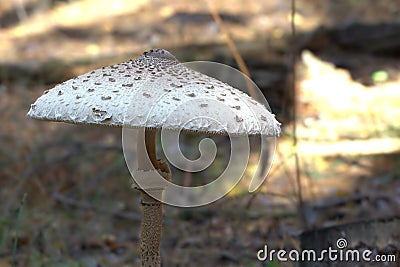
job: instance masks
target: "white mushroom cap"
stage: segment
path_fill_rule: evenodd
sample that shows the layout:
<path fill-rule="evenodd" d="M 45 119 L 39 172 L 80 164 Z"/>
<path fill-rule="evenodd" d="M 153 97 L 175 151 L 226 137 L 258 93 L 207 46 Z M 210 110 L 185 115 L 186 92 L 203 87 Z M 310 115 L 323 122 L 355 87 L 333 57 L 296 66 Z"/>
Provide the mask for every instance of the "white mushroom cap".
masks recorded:
<path fill-rule="evenodd" d="M 42 120 L 59 121 L 83 124 L 94 124 L 138 128 L 142 127 L 175 130 L 181 130 L 219 134 L 276 136 L 280 134 L 280 124 L 266 107 L 244 93 L 223 82 L 200 73 L 186 67 L 167 51 L 162 49 L 155 49 L 145 53 L 133 60 L 95 70 L 66 81 L 47 91 L 32 104 L 28 113 L 29 117 Z"/>

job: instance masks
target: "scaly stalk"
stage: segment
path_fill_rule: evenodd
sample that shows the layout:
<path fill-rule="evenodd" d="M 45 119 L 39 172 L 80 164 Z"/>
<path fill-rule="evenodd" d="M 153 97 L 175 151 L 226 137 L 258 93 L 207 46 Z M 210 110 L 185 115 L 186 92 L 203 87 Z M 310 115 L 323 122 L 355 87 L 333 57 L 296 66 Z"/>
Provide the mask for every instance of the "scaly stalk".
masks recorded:
<path fill-rule="evenodd" d="M 141 195 L 142 215 L 140 243 L 141 253 L 141 262 L 143 267 L 157 267 L 161 266 L 161 259 L 160 250 L 162 231 L 162 203 L 148 195 L 145 191 L 141 191 Z M 138 148 L 137 150 L 138 154 L 138 170 L 148 171 L 158 169 L 158 164 L 156 156 L 156 129 L 146 129 L 143 136 L 143 130 L 139 130 L 139 134 L 137 142 Z M 160 192 L 153 192 L 161 196 L 163 189 L 155 189 Z M 145 138 L 145 146 L 143 146 L 143 138 Z M 150 163 L 147 158 L 146 155 L 149 155 Z"/>

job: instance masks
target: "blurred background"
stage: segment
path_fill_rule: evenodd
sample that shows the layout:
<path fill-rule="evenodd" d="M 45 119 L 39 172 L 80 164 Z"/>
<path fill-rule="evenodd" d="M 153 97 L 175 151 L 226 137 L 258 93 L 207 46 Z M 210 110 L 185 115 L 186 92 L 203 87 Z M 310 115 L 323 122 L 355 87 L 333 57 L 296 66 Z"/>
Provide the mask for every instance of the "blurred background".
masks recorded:
<path fill-rule="evenodd" d="M 121 129 L 80 126 L 58 123 L 33 121 L 25 116 L 31 104 L 46 90 L 65 80 L 102 66 L 114 64 L 136 57 L 144 51 L 158 47 L 168 49 L 181 61 L 205 60 L 223 63 L 238 68 L 238 57 L 245 61 L 239 68 L 249 71 L 250 76 L 263 92 L 282 126 L 283 133 L 279 139 L 273 165 L 267 180 L 259 191 L 250 195 L 244 185 L 237 187 L 224 198 L 208 206 L 190 209 L 166 207 L 162 248 L 163 266 L 266 266 L 256 259 L 256 252 L 266 244 L 271 248 L 300 248 L 299 237 L 302 231 L 362 220 L 400 215 L 400 2 L 393 0 L 343 0 L 331 1 L 296 0 L 296 37 L 291 32 L 291 4 L 289 0 L 205 1 L 183 0 L 11 0 L 0 2 L 0 267 L 9 266 L 14 258 L 17 266 L 139 266 L 139 233 L 140 217 L 139 194 L 132 189 L 121 146 Z M 271 262 L 267 266 L 292 266 L 287 263 Z M 293 146 L 293 125 L 296 129 L 297 149 Z M 294 92 L 292 85 L 293 70 L 297 71 Z M 295 165 L 295 151 L 300 163 Z"/>

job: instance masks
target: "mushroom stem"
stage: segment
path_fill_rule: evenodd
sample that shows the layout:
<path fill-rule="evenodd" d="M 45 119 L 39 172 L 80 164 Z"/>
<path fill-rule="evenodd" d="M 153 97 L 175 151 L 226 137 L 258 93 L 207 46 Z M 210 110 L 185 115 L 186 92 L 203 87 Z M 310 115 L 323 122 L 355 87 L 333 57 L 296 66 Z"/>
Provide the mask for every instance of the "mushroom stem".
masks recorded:
<path fill-rule="evenodd" d="M 141 198 L 142 211 L 141 234 L 141 242 L 140 246 L 141 250 L 141 263 L 143 267 L 157 267 L 161 266 L 161 260 L 160 249 L 162 230 L 162 203 L 148 195 L 146 192 L 142 191 Z"/>
<path fill-rule="evenodd" d="M 148 156 L 149 156 L 151 162 L 156 169 L 158 168 L 158 162 L 156 156 L 156 129 L 145 129 L 145 144 Z"/>
<path fill-rule="evenodd" d="M 161 260 L 160 249 L 162 230 L 162 204 L 159 200 L 155 199 L 142 190 L 141 193 L 142 217 L 141 228 L 141 239 L 140 243 L 141 253 L 141 265 L 147 267 L 157 267 L 161 266 Z M 156 129 L 147 129 L 143 131 L 139 130 L 140 133 L 138 137 L 138 169 L 145 171 L 152 170 L 155 168 L 157 169 L 159 165 L 156 156 Z M 163 189 L 154 189 L 152 194 L 162 195 Z M 143 137 L 145 141 L 145 146 L 143 146 Z M 147 160 L 150 159 L 151 163 Z"/>

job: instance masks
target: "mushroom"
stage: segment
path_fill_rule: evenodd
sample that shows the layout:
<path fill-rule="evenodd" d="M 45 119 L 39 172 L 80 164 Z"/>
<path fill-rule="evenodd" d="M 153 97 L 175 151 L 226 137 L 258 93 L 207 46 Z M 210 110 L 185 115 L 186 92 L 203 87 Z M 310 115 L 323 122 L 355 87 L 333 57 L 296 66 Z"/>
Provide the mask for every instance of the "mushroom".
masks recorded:
<path fill-rule="evenodd" d="M 35 119 L 83 124 L 90 124 L 125 127 L 140 129 L 137 141 L 137 170 L 134 174 L 135 188 L 141 190 L 142 217 L 141 230 L 141 254 L 142 266 L 161 266 L 160 245 L 162 225 L 162 194 L 172 175 L 167 163 L 156 158 L 156 145 L 155 138 L 157 129 L 177 131 L 185 131 L 224 135 L 229 134 L 246 136 L 250 135 L 277 136 L 280 132 L 280 124 L 265 107 L 246 94 L 220 81 L 185 67 L 168 51 L 161 49 L 155 49 L 144 53 L 136 59 L 95 70 L 64 82 L 47 91 L 31 105 L 28 116 Z M 192 118 L 207 118 L 208 116 L 215 117 L 224 124 L 219 124 L 212 120 L 192 120 Z M 180 109 L 181 105 L 189 100 L 191 104 Z M 153 177 L 159 175 L 163 177 L 164 181 Z"/>

